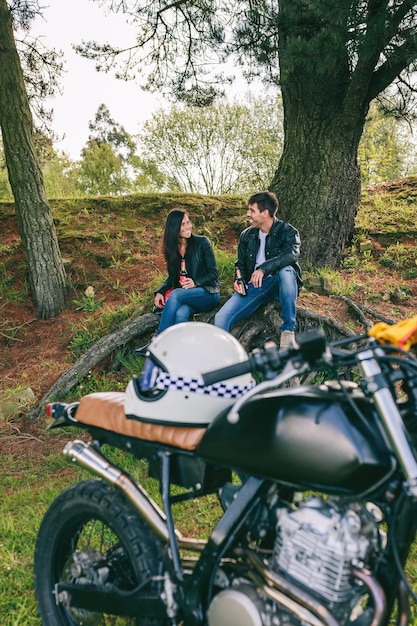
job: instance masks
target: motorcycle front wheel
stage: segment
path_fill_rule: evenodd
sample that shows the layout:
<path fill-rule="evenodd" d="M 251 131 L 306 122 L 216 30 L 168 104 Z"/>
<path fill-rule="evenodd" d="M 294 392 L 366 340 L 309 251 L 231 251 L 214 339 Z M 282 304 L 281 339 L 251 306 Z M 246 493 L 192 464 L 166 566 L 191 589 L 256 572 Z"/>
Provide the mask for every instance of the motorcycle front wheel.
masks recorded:
<path fill-rule="evenodd" d="M 156 590 L 151 578 L 161 573 L 163 565 L 162 546 L 157 537 L 124 498 L 120 491 L 100 480 L 89 480 L 75 485 L 62 492 L 53 502 L 43 519 L 36 542 L 34 562 L 35 588 L 36 599 L 43 626 L 162 626 L 168 622 L 137 616 L 133 617 L 119 616 L 71 606 L 71 599 L 56 593 L 56 585 L 61 582 L 82 585 L 93 585 L 127 592 L 143 585 L 151 585 L 150 589 Z"/>

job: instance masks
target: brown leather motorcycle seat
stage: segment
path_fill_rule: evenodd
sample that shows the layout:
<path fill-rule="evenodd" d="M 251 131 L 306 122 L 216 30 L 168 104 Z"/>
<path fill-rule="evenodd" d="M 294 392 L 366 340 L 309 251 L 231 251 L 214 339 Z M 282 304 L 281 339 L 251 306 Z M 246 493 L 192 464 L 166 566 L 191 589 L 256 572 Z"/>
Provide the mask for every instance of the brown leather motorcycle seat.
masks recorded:
<path fill-rule="evenodd" d="M 197 447 L 205 432 L 206 428 L 200 428 L 155 424 L 127 419 L 124 410 L 125 392 L 98 392 L 84 396 L 81 400 L 76 412 L 76 420 L 84 424 L 114 432 L 123 435 L 148 441 L 156 442 L 187 450 L 193 450 Z"/>

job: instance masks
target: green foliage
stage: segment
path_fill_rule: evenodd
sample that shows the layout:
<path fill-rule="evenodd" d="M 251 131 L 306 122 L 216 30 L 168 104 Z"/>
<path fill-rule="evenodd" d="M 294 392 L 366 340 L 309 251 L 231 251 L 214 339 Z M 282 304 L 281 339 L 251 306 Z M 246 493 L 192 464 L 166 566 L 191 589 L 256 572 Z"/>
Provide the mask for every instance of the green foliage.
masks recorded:
<path fill-rule="evenodd" d="M 377 264 L 374 262 L 371 250 L 365 250 L 362 252 L 357 251 L 354 247 L 347 249 L 345 255 L 343 259 L 342 266 L 345 269 L 352 269 L 354 268 L 364 273 L 369 273 L 377 271 Z"/>
<path fill-rule="evenodd" d="M 0 485 L 2 496 L 0 503 L 0 535 L 1 539 L 0 560 L 0 613 L 2 626 L 39 626 L 40 620 L 37 613 L 33 591 L 33 552 L 40 521 L 51 501 L 64 488 L 80 477 L 80 468 L 70 468 L 62 455 L 51 452 L 43 459 L 42 473 L 49 478 L 45 481 L 40 480 L 38 458 L 23 454 L 18 458 L 10 456 L 2 456 L 0 460 Z"/>
<path fill-rule="evenodd" d="M 0 201 L 13 201 L 13 196 L 8 178 L 3 146 L 3 143 L 0 139 Z"/>
<path fill-rule="evenodd" d="M 132 183 L 129 168 L 129 164 L 135 149 L 134 141 L 121 125 L 116 123 L 111 117 L 108 108 L 102 103 L 96 113 L 94 121 L 90 121 L 89 126 L 91 133 L 81 155 L 81 160 L 77 166 L 77 175 L 79 188 L 82 193 L 89 195 L 118 195 L 130 193 L 132 189 Z"/>
<path fill-rule="evenodd" d="M 116 357 L 117 361 L 126 372 L 126 384 L 134 375 L 138 375 L 141 373 L 143 366 L 143 359 L 138 357 L 131 349 L 127 348 L 118 350 Z"/>
<path fill-rule="evenodd" d="M 129 301 L 135 308 L 139 307 L 143 307 L 143 306 L 149 299 L 149 295 L 135 291 L 128 294 Z M 152 286 L 156 287 L 161 284 L 163 279 L 161 274 L 159 279 L 152 277 L 152 284 L 151 289 L 153 292 Z"/>
<path fill-rule="evenodd" d="M 246 78 L 262 77 L 266 82 L 275 84 L 288 78 L 279 74 L 279 64 L 305 72 L 306 78 L 314 84 L 324 78 L 328 85 L 340 98 L 340 90 L 348 86 L 338 83 L 344 70 L 354 72 L 359 56 L 361 72 L 374 68 L 369 58 L 386 59 L 389 69 L 396 59 L 399 72 L 412 63 L 416 55 L 403 53 L 393 45 L 396 40 L 412 42 L 414 34 L 415 16 L 411 8 L 401 15 L 397 5 L 379 5 L 367 13 L 362 2 L 335 3 L 301 0 L 266 5 L 243 0 L 235 5 L 219 4 L 211 1 L 190 4 L 160 3 L 157 10 L 152 6 L 133 1 L 130 11 L 130 20 L 137 33 L 136 46 L 120 50 L 119 46 L 92 41 L 76 47 L 78 52 L 91 59 L 103 70 L 113 70 L 120 76 L 140 76 L 147 89 L 166 93 L 189 104 L 204 106 L 212 102 L 217 93 L 222 92 L 232 79 L 217 71 L 217 64 L 227 73 L 224 62 L 231 59 L 243 67 Z M 121 10 L 108 3 L 112 11 Z M 364 32 L 368 33 L 364 46 Z M 390 82 L 394 79 L 391 68 Z"/>
<path fill-rule="evenodd" d="M 167 111 L 161 108 L 147 121 L 138 137 L 144 153 L 149 155 L 150 163 L 156 162 L 161 172 L 165 175 L 166 185 L 169 189 L 210 194 L 227 193 L 247 193 L 259 188 L 266 188 L 274 173 L 282 150 L 283 140 L 283 117 L 281 100 L 275 93 L 256 98 L 248 96 L 242 102 L 235 99 L 232 103 L 224 99 L 205 108 L 174 105 Z"/>
<path fill-rule="evenodd" d="M 68 398 L 74 401 L 80 399 L 86 394 L 112 390 L 113 391 L 124 391 L 131 376 L 130 371 L 125 375 L 125 379 L 121 381 L 119 377 L 115 374 L 102 371 L 98 372 L 94 372 L 90 371 L 87 375 L 78 379 L 78 382 L 71 391 Z"/>
<path fill-rule="evenodd" d="M 134 171 L 133 189 L 137 192 L 147 193 L 162 190 L 166 187 L 165 180 L 165 176 L 158 165 L 157 161 L 149 157 L 141 158 L 137 156 L 133 156 L 131 160 Z"/>
<path fill-rule="evenodd" d="M 81 310 L 90 313 L 95 311 L 100 308 L 102 303 L 106 299 L 103 297 L 96 300 L 96 295 L 93 287 L 89 286 L 79 300 L 73 300 L 73 304 L 75 305 L 75 310 L 77 311 Z"/>
<path fill-rule="evenodd" d="M 94 333 L 94 328 L 89 325 L 83 324 L 77 324 L 74 328 L 74 334 L 71 339 L 68 346 L 69 350 L 75 355 L 73 356 L 77 358 L 85 352 L 99 339 L 101 335 L 101 331 L 96 328 L 97 334 Z"/>
<path fill-rule="evenodd" d="M 385 115 L 376 105 L 372 103 L 366 122 L 359 149 L 359 159 L 363 186 L 375 185 L 380 182 L 402 178 L 408 175 L 417 173 L 417 162 L 413 157 L 415 150 L 414 144 L 411 140 L 409 126 L 403 121 Z"/>
<path fill-rule="evenodd" d="M 389 245 L 380 258 L 380 263 L 385 267 L 401 271 L 402 272 L 407 272 L 417 269 L 417 246 L 406 246 L 402 243 L 397 241 L 396 244 Z M 408 277 L 411 277 L 408 273 Z"/>
<path fill-rule="evenodd" d="M 317 274 L 325 279 L 325 283 L 328 289 L 331 294 L 340 296 L 351 297 L 355 290 L 355 286 L 352 282 L 348 282 L 344 281 L 342 276 L 337 271 L 325 268 L 320 268 Z M 307 280 L 308 282 L 308 278 L 306 275 Z"/>
<path fill-rule="evenodd" d="M 360 232 L 392 234 L 412 232 L 415 230 L 416 218 L 415 204 L 417 199 L 414 190 L 413 178 L 407 184 L 407 180 L 394 182 L 371 190 L 363 189 L 361 205 L 356 220 L 356 231 Z"/>
<path fill-rule="evenodd" d="M 42 167 L 46 194 L 48 198 L 72 198 L 80 195 L 79 183 L 77 179 L 77 171 L 75 165 L 66 154 L 62 153 L 59 154 L 52 150 Z"/>
<path fill-rule="evenodd" d="M 107 143 L 98 144 L 94 142 L 90 142 L 88 146 L 83 149 L 82 158 L 77 171 L 79 183 L 80 191 L 85 194 L 90 195 L 119 195 L 131 192 L 131 182 L 124 166 L 123 158 L 119 155 L 115 154 L 113 147 Z"/>
<path fill-rule="evenodd" d="M 89 126 L 91 133 L 81 155 L 81 159 L 75 170 L 80 191 L 84 194 L 91 195 L 125 195 L 134 191 L 148 191 L 161 188 L 164 180 L 155 162 L 150 159 L 146 162 L 135 153 L 137 146 L 132 136 L 119 124 L 113 120 L 107 107 L 102 103 L 98 108 L 94 121 L 90 122 Z"/>
<path fill-rule="evenodd" d="M 135 153 L 135 144 L 129 133 L 125 130 L 123 126 L 118 123 L 111 117 L 110 112 L 105 104 L 101 104 L 97 110 L 94 121 L 89 121 L 89 129 L 92 133 L 87 140 L 89 144 L 100 146 L 106 144 L 111 146 L 115 154 L 122 156 L 126 159 Z"/>
<path fill-rule="evenodd" d="M 87 350 L 101 337 L 115 330 L 134 313 L 138 313 L 137 306 L 133 305 L 121 307 L 115 310 L 108 307 L 104 307 L 100 315 L 95 315 L 73 325 L 74 333 L 69 343 L 69 348 L 77 359 Z"/>
<path fill-rule="evenodd" d="M 221 291 L 226 292 L 232 288 L 234 279 L 235 265 L 234 265 L 237 258 L 237 250 L 234 252 L 229 252 L 220 250 L 216 248 L 215 251 L 219 272 L 219 278 L 221 286 Z"/>

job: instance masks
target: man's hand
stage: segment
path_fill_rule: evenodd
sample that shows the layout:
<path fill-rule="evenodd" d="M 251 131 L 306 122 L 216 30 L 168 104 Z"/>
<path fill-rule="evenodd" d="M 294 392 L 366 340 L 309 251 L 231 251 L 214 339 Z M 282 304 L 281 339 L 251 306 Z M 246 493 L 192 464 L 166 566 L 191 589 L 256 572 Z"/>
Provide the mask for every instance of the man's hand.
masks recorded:
<path fill-rule="evenodd" d="M 255 288 L 261 287 L 262 285 L 264 274 L 263 270 L 261 268 L 257 268 L 252 274 L 250 280 Z"/>
<path fill-rule="evenodd" d="M 246 295 L 246 294 L 242 292 L 242 286 L 238 281 L 234 281 L 233 286 L 234 291 L 239 294 L 242 295 Z"/>

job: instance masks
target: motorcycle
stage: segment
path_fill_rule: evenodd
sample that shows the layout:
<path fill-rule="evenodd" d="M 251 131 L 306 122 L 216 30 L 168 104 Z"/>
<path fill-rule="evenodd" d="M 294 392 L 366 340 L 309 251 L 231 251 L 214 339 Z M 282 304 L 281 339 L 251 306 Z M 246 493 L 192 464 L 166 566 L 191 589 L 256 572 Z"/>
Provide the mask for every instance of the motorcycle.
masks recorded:
<path fill-rule="evenodd" d="M 272 341 L 248 353 L 232 335 L 207 323 L 189 322 L 169 328 L 151 341 L 141 377 L 132 378 L 125 392 L 94 392 L 73 403 L 50 402 L 46 408 L 54 427 L 73 427 L 86 431 L 84 439 L 74 439 L 65 446 L 64 455 L 96 476 L 66 489 L 52 502 L 40 526 L 35 549 L 35 592 L 43 626 L 96 626 L 106 624 L 213 626 L 374 626 L 411 624 L 411 602 L 417 599 L 404 571 L 411 566 L 411 553 L 417 526 L 417 361 L 412 348 L 417 342 L 417 317 L 391 326 L 379 322 L 365 334 L 329 343 L 319 327 L 298 335 L 297 344 L 280 351 Z M 218 501 L 218 514 L 207 538 L 181 534 L 176 519 L 178 509 L 209 494 Z M 118 460 L 127 456 L 143 460 L 159 488 L 159 505 L 133 476 L 107 458 L 116 448 Z M 291 386 L 293 377 L 309 382 Z"/>

